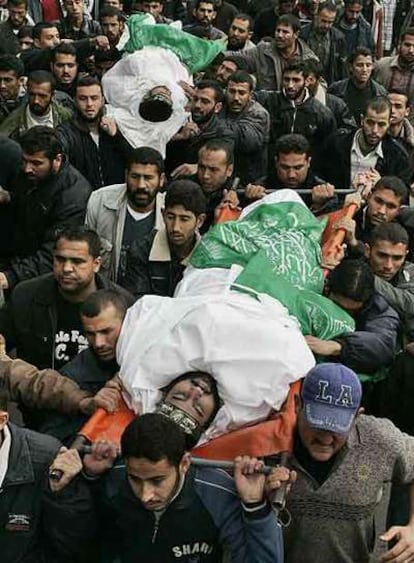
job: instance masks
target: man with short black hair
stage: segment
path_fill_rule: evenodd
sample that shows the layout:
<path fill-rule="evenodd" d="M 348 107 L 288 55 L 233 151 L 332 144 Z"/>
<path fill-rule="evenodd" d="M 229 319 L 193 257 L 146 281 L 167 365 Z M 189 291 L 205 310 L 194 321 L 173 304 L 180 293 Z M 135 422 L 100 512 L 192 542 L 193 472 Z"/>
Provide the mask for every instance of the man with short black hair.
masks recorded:
<path fill-rule="evenodd" d="M 336 3 L 332 0 L 328 0 L 319 3 L 318 10 L 313 22 L 306 25 L 301 29 L 300 35 L 306 42 L 319 59 L 321 65 L 323 70 L 323 75 L 328 85 L 335 81 L 340 80 L 347 75 L 346 68 L 346 56 L 347 52 L 344 34 L 333 26 L 337 15 L 338 7 Z"/>
<path fill-rule="evenodd" d="M 131 151 L 127 162 L 125 174 L 125 183 L 112 185 L 101 188 L 93 192 L 88 202 L 86 216 L 86 224 L 98 233 L 104 245 L 105 251 L 105 269 L 111 280 L 116 280 L 122 287 L 125 276 L 127 251 L 134 240 L 141 240 L 154 229 L 159 230 L 163 224 L 161 210 L 165 194 L 160 193 L 165 183 L 164 164 L 162 156 L 157 150 L 149 147 L 141 147 Z"/>
<path fill-rule="evenodd" d="M 369 101 L 362 121 L 362 126 L 354 133 L 340 130 L 329 136 L 316 154 L 316 162 L 314 167 L 317 174 L 325 179 L 338 189 L 348 189 L 353 185 L 366 185 L 361 177 L 368 178 L 370 185 L 377 182 L 380 176 L 398 176 L 408 187 L 411 177 L 411 172 L 409 168 L 408 156 L 404 148 L 395 140 L 387 135 L 391 118 L 391 105 L 387 97 L 378 97 Z M 330 198 L 333 194 L 326 194 Z"/>
<path fill-rule="evenodd" d="M 241 13 L 236 15 L 230 25 L 227 42 L 227 50 L 232 51 L 241 51 L 253 48 L 255 45 L 251 40 L 253 33 L 253 20 L 249 15 Z"/>
<path fill-rule="evenodd" d="M 236 58 L 231 55 L 226 55 L 221 61 L 217 68 L 214 78 L 220 83 L 223 88 L 227 86 L 227 83 L 230 76 L 239 70 L 246 70 L 246 65 L 242 59 Z"/>
<path fill-rule="evenodd" d="M 389 91 L 396 88 L 405 92 L 408 96 L 410 109 L 414 103 L 414 85 L 413 74 L 414 52 L 414 27 L 408 27 L 401 33 L 398 44 L 397 51 L 397 55 L 381 58 L 376 64 L 374 78 Z"/>
<path fill-rule="evenodd" d="M 221 86 L 217 81 L 205 79 L 198 82 L 191 91 L 191 99 L 190 106 L 192 121 L 187 122 L 170 141 L 167 146 L 166 166 L 167 174 L 174 170 L 174 175 L 178 175 L 185 155 L 185 162 L 189 164 L 196 164 L 198 156 L 198 151 L 207 140 L 216 138 L 230 141 L 234 141 L 234 133 L 228 128 L 225 120 L 219 118 L 225 101 L 225 95 Z"/>
<path fill-rule="evenodd" d="M 107 6 L 102 9 L 99 15 L 99 21 L 102 28 L 103 33 L 108 39 L 111 48 L 115 47 L 119 41 L 122 34 L 124 30 L 125 21 L 125 17 L 120 11 L 113 7 Z"/>
<path fill-rule="evenodd" d="M 176 287 L 181 279 L 189 257 L 195 245 L 200 238 L 199 231 L 206 217 L 206 199 L 199 185 L 189 180 L 176 180 L 169 185 L 166 195 L 163 213 L 165 228 L 149 235 L 143 241 L 134 241 L 129 249 L 124 287 L 137 298 L 147 294 L 163 295 L 172 297 Z"/>
<path fill-rule="evenodd" d="M 193 18 L 193 23 L 188 24 L 183 27 L 183 31 L 190 33 L 198 33 L 198 28 L 202 28 L 204 31 L 204 37 L 212 40 L 225 38 L 225 33 L 214 26 L 213 23 L 217 14 L 216 0 L 196 0 L 192 14 Z"/>
<path fill-rule="evenodd" d="M 177 424 L 162 414 L 150 413 L 135 418 L 126 429 L 121 440 L 121 448 L 126 466 L 110 473 L 106 495 L 112 487 L 115 494 L 110 503 L 110 522 L 118 522 L 122 540 L 112 547 L 117 555 L 121 555 L 125 560 L 150 559 L 161 561 L 173 561 L 177 558 L 188 562 L 195 557 L 210 563 L 217 563 L 227 556 L 239 563 L 283 563 L 283 548 L 279 525 L 265 494 L 265 477 L 256 473 L 264 463 L 254 458 L 240 457 L 235 460 L 234 480 L 226 473 L 208 469 L 191 469 L 191 457 L 187 450 L 185 434 Z M 93 448 L 93 453 L 84 458 L 84 468 L 88 475 L 99 475 L 112 467 L 116 453 L 113 445 L 105 443 Z M 290 472 L 285 468 L 275 468 L 267 481 L 270 492 L 278 489 L 282 481 L 290 480 Z M 116 480 L 116 473 L 128 474 L 128 479 Z M 139 537 L 132 532 L 137 526 L 140 530 Z"/>
<path fill-rule="evenodd" d="M 132 149 L 119 131 L 114 120 L 108 116 L 104 116 L 104 106 L 105 102 L 101 85 L 98 79 L 87 76 L 77 80 L 74 95 L 76 113 L 73 119 L 64 123 L 56 129 L 56 133 L 61 141 L 66 155 L 73 166 L 77 168 L 89 182 L 94 190 L 111 184 L 123 182 L 125 174 L 125 167 L 128 156 Z"/>
<path fill-rule="evenodd" d="M 371 26 L 367 21 L 362 14 L 363 4 L 364 4 L 363 0 L 344 0 L 344 7 L 335 24 L 336 27 L 344 34 L 346 41 L 345 43 L 348 55 L 354 51 L 358 47 L 367 47 L 373 55 L 375 52 L 375 44 Z"/>
<path fill-rule="evenodd" d="M 84 7 L 83 0 L 63 0 L 63 6 L 67 13 L 66 17 L 61 20 L 59 24 L 60 38 L 70 39 L 74 41 L 84 39 L 90 37 L 95 37 L 102 34 L 101 28 L 98 22 L 94 21 Z"/>
<path fill-rule="evenodd" d="M 23 133 L 36 126 L 44 126 L 52 128 L 56 127 L 60 124 L 72 117 L 72 112 L 68 109 L 54 100 L 55 84 L 55 80 L 50 72 L 40 70 L 34 71 L 28 76 L 27 89 L 28 101 L 16 109 L 4 120 L 0 126 L 0 132 L 10 137 L 15 140 L 19 141 Z"/>
<path fill-rule="evenodd" d="M 400 326 L 400 319 L 398 314 L 375 289 L 374 274 L 366 260 L 345 258 L 330 274 L 327 286 L 327 296 L 355 319 L 355 331 L 332 340 L 325 340 L 312 336 L 304 336 L 315 357 L 332 358 L 362 374 L 372 374 L 385 367 L 391 365 L 398 350 L 397 346 Z"/>
<path fill-rule="evenodd" d="M 259 91 L 255 93 L 257 101 L 263 105 L 270 114 L 270 128 L 269 159 L 273 157 L 275 144 L 280 136 L 290 133 L 302 134 L 310 142 L 312 149 L 317 148 L 327 136 L 335 131 L 336 123 L 331 111 L 310 94 L 306 86 L 306 79 L 309 71 L 304 63 L 294 63 L 284 68 L 282 75 L 283 88 L 281 92 Z"/>
<path fill-rule="evenodd" d="M 269 139 L 270 118 L 268 111 L 253 99 L 254 84 L 251 75 L 245 71 L 238 71 L 229 77 L 226 93 L 226 102 L 222 116 L 226 121 L 226 125 L 234 134 L 235 175 L 240 178 L 241 183 L 245 185 L 252 182 L 258 183 L 266 177 L 267 171 L 267 146 Z"/>
<path fill-rule="evenodd" d="M 334 95 L 344 100 L 352 113 L 357 124 L 360 126 L 362 117 L 365 113 L 367 104 L 370 100 L 378 96 L 384 96 L 388 93 L 381 84 L 372 79 L 372 74 L 374 66 L 373 56 L 370 50 L 365 47 L 358 47 L 348 56 L 348 62 L 349 78 L 345 78 L 330 85 L 327 92 Z"/>
<path fill-rule="evenodd" d="M 56 90 L 65 93 L 71 98 L 74 96 L 76 82 L 78 74 L 78 67 L 77 52 L 73 45 L 65 43 L 63 43 L 56 46 L 51 55 L 51 71 L 56 81 Z"/>
<path fill-rule="evenodd" d="M 23 167 L 11 191 L 3 193 L 2 205 L 12 202 L 14 222 L 14 232 L 10 242 L 11 254 L 8 267 L 0 273 L 0 284 L 3 289 L 13 288 L 18 282 L 29 279 L 51 271 L 53 242 L 56 232 L 64 227 L 75 226 L 83 223 L 87 203 L 91 189 L 84 177 L 65 160 L 60 142 L 52 129 L 45 127 L 33 127 L 22 136 L 20 142 L 23 153 Z"/>
<path fill-rule="evenodd" d="M 241 58 L 246 64 L 247 70 L 257 78 L 257 89 L 279 91 L 282 87 L 282 72 L 284 67 L 296 61 L 303 62 L 310 58 L 317 58 L 316 56 L 302 39 L 299 38 L 300 26 L 299 20 L 294 16 L 289 13 L 278 18 L 274 34 L 274 39 L 270 42 L 262 42 L 255 47 L 246 51 L 241 51 L 233 53 L 234 57 Z"/>
<path fill-rule="evenodd" d="M 161 24 L 171 24 L 172 20 L 164 16 L 163 12 L 165 0 L 141 0 L 140 5 L 142 12 L 151 14 L 155 18 L 156 23 Z"/>
<path fill-rule="evenodd" d="M 22 104 L 24 96 L 22 89 L 22 78 L 24 74 L 24 67 L 20 59 L 12 55 L 0 55 L 0 124 L 19 106 Z"/>
<path fill-rule="evenodd" d="M 410 168 L 413 172 L 412 179 L 414 178 L 414 129 L 409 119 L 410 110 L 408 97 L 405 91 L 396 89 L 388 91 L 387 97 L 391 104 L 391 117 L 389 131 L 389 135 L 401 143 L 406 150 L 409 156 Z"/>
<path fill-rule="evenodd" d="M 17 35 L 19 29 L 24 25 L 29 24 L 27 9 L 27 0 L 7 0 L 7 6 L 9 17 L 5 22 L 0 24 L 0 54 L 7 54 L 16 55 L 20 50 L 19 41 Z"/>

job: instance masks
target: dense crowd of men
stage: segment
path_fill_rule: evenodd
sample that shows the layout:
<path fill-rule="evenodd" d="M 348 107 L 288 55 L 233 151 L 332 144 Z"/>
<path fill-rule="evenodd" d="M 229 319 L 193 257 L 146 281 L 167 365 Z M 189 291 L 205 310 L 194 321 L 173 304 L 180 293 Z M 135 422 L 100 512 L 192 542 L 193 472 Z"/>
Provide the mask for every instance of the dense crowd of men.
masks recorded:
<path fill-rule="evenodd" d="M 325 563 L 414 562 L 414 383 L 414 135 L 414 1 L 403 0 L 0 0 L 0 560 L 5 563 L 157 563 L 173 561 L 215 563 Z M 93 444 L 83 457 L 71 445 L 88 418 L 100 407 L 111 413 L 116 411 L 122 393 L 116 350 L 127 308 L 147 294 L 173 298 L 195 248 L 224 209 L 235 211 L 284 188 L 297 191 L 312 214 L 318 218 L 352 203 L 358 208 L 353 218 L 339 218 L 332 228 L 343 231 L 344 239 L 325 281 L 325 295 L 354 318 L 355 331 L 331 340 L 304 335 L 318 364 L 304 378 L 296 401 L 296 424 L 288 463 L 263 469 L 265 461 L 239 453 L 231 473 L 192 466 L 191 449 L 219 411 L 221 400 L 213 375 L 189 370 L 164 389 L 161 408 L 134 418 L 122 435 L 120 447 L 104 439 Z M 150 143 L 135 145 L 107 106 L 102 79 L 124 56 L 117 46 L 131 15 L 148 13 L 157 27 L 179 22 L 183 31 L 206 41 L 219 41 L 223 51 L 188 83 L 179 82 L 187 98 L 188 118 L 167 143 L 164 154 Z M 274 497 L 282 491 L 289 494 L 280 514 L 275 512 Z M 161 83 L 155 99 L 166 101 Z"/>

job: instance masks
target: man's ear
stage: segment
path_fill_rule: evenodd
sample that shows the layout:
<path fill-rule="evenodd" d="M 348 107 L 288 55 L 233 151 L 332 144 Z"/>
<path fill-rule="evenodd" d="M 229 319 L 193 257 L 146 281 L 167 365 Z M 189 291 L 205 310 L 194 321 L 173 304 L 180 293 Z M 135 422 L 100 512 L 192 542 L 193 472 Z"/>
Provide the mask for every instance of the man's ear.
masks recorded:
<path fill-rule="evenodd" d="M 161 188 L 164 187 L 165 182 L 166 178 L 165 173 L 162 173 L 160 176 L 160 186 Z"/>
<path fill-rule="evenodd" d="M 199 230 L 204 223 L 206 219 L 206 215 L 207 214 L 203 213 L 197 216 L 196 225 L 196 229 Z"/>
<path fill-rule="evenodd" d="M 4 411 L 0 410 L 0 431 L 2 431 L 4 427 L 5 427 L 9 420 L 9 415 L 7 411 Z"/>
<path fill-rule="evenodd" d="M 184 475 L 187 473 L 190 468 L 191 464 L 191 454 L 187 451 L 183 456 L 181 460 L 179 465 L 179 469 L 181 474 Z"/>
<path fill-rule="evenodd" d="M 365 243 L 364 246 L 364 254 L 367 259 L 369 259 L 371 254 L 371 248 L 369 244 L 367 243 Z"/>
<path fill-rule="evenodd" d="M 227 177 L 230 178 L 233 174 L 234 169 L 234 165 L 232 164 L 230 164 L 227 168 Z"/>
<path fill-rule="evenodd" d="M 218 113 L 222 110 L 223 106 L 223 103 L 221 102 L 219 102 L 215 104 L 214 109 L 214 113 Z"/>
<path fill-rule="evenodd" d="M 98 257 L 94 259 L 94 265 L 93 267 L 94 273 L 98 273 L 101 267 L 102 263 L 102 258 L 103 257 L 99 256 Z"/>

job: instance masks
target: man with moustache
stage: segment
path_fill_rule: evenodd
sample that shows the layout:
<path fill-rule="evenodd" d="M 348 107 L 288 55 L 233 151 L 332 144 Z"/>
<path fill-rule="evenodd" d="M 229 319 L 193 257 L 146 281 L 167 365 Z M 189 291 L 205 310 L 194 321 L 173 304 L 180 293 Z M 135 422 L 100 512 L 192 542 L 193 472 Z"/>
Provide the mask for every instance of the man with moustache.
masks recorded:
<path fill-rule="evenodd" d="M 253 33 L 253 21 L 250 15 L 240 13 L 235 16 L 231 24 L 228 32 L 227 49 L 230 51 L 234 51 L 247 50 L 256 46 L 251 40 Z"/>
<path fill-rule="evenodd" d="M 227 126 L 225 120 L 220 119 L 219 115 L 223 107 L 225 96 L 222 86 L 215 80 L 206 79 L 197 83 L 193 89 L 186 88 L 191 97 L 191 112 L 192 120 L 186 123 L 167 145 L 166 168 L 167 172 L 174 170 L 178 173 L 183 162 L 183 155 L 185 155 L 185 162 L 189 164 L 197 163 L 199 149 L 210 139 L 222 139 L 230 141 L 234 140 L 234 134 Z"/>
<path fill-rule="evenodd" d="M 90 183 L 94 190 L 108 185 L 123 182 L 126 161 L 129 153 L 133 149 L 120 133 L 113 119 L 104 115 L 104 106 L 105 102 L 100 82 L 95 78 L 87 76 L 78 80 L 75 89 L 75 98 L 76 114 L 73 120 L 69 121 L 58 127 L 56 132 L 62 143 L 64 151 L 72 165 L 76 167 Z"/>
<path fill-rule="evenodd" d="M 127 252 L 133 240 L 141 240 L 153 230 L 159 230 L 163 224 L 161 211 L 165 195 L 160 193 L 165 181 L 163 156 L 156 150 L 149 147 L 141 147 L 131 151 L 126 167 L 125 178 L 125 183 L 112 185 L 101 188 L 92 193 L 88 203 L 86 214 L 86 224 L 98 233 L 104 246 L 104 262 L 103 266 L 112 281 L 117 281 L 122 287 L 125 277 Z"/>
<path fill-rule="evenodd" d="M 10 257 L 8 264 L 0 274 L 0 288 L 11 289 L 19 282 L 39 276 L 52 270 L 53 252 L 53 243 L 56 232 L 65 227 L 81 225 L 84 220 L 86 205 L 91 189 L 84 177 L 65 160 L 60 142 L 52 129 L 48 127 L 34 127 L 21 136 L 22 158 L 23 162 L 21 170 L 9 191 L 2 190 L 0 196 L 1 205 L 8 205 L 13 218 L 13 232 L 9 233 Z"/>
<path fill-rule="evenodd" d="M 52 128 L 56 127 L 65 121 L 71 118 L 72 112 L 54 100 L 55 84 L 55 80 L 49 72 L 38 70 L 29 74 L 27 86 L 28 101 L 17 108 L 3 121 L 0 127 L 0 132 L 18 141 L 23 133 L 33 127 L 38 126 L 44 126 Z"/>

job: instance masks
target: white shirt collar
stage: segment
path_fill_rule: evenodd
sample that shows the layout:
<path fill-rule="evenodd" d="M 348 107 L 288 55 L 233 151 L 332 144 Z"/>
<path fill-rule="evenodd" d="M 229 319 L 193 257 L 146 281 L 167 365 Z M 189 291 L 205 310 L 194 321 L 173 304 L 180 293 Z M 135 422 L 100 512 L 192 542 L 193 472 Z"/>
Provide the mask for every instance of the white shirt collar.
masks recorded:
<path fill-rule="evenodd" d="M 371 151 L 368 154 L 364 155 L 360 149 L 359 140 L 361 133 L 362 135 L 362 131 L 363 130 L 359 129 L 354 136 L 354 137 L 351 149 L 351 153 L 354 152 L 358 154 L 361 158 L 366 158 L 370 155 L 374 155 L 378 157 L 379 158 L 384 158 L 383 153 L 382 145 L 382 141 Z"/>
<path fill-rule="evenodd" d="M 4 439 L 0 448 L 0 489 L 2 486 L 8 469 L 9 461 L 9 457 L 11 445 L 11 435 L 7 425 L 3 428 Z"/>

